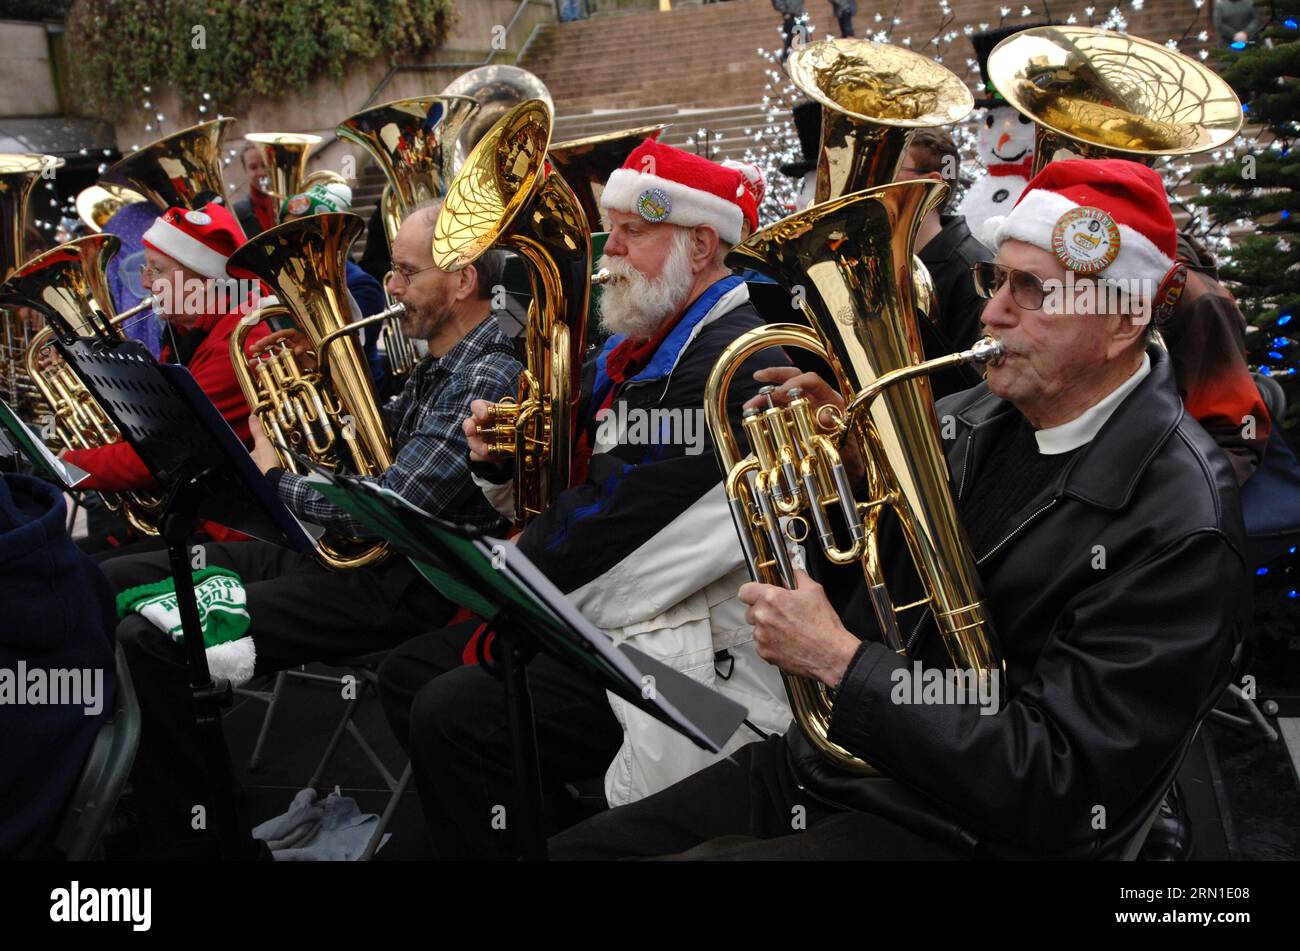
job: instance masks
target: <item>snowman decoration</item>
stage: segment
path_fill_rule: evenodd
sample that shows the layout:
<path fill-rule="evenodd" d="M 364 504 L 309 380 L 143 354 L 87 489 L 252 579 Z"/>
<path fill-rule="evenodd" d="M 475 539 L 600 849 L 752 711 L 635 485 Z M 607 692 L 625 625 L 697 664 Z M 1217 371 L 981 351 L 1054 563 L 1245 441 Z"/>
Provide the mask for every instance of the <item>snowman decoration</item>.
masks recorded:
<path fill-rule="evenodd" d="M 988 55 L 999 41 L 1025 28 L 1015 27 L 976 34 L 972 39 L 987 96 L 975 102 L 981 110 L 977 135 L 977 153 L 986 173 L 975 180 L 963 197 L 957 212 L 965 217 L 974 235 L 979 236 L 984 223 L 991 218 L 1007 215 L 1027 186 L 1034 153 L 1035 127 L 1031 120 L 1007 104 L 992 84 L 987 71 Z"/>

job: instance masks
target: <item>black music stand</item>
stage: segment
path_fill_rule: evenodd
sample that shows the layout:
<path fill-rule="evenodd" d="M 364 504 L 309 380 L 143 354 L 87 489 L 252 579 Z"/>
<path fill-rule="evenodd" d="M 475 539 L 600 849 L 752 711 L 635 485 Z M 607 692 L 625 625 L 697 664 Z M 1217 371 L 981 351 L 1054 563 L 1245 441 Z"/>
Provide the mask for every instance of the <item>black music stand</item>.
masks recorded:
<path fill-rule="evenodd" d="M 564 663 L 597 679 L 604 687 L 711 752 L 718 753 L 747 717 L 747 708 L 628 645 L 618 644 L 588 621 L 514 544 L 433 518 L 394 493 L 363 479 L 330 474 L 313 466 L 309 479 L 321 494 L 387 539 L 395 550 L 405 555 L 445 597 L 478 613 L 495 634 L 515 760 L 517 805 L 523 817 L 519 839 L 522 859 L 545 860 L 546 846 L 541 816 L 542 789 L 531 697 L 526 676 L 526 663 L 541 649 Z"/>
<path fill-rule="evenodd" d="M 222 858 L 252 858 L 256 848 L 236 793 L 237 787 L 221 723 L 221 709 L 231 703 L 231 685 L 215 686 L 208 667 L 190 567 L 190 544 L 200 519 L 207 518 L 260 539 L 306 553 L 315 549 L 310 535 L 281 502 L 230 427 L 184 367 L 159 364 L 141 342 L 106 336 L 81 338 L 59 334 L 56 344 L 64 359 L 167 492 L 159 528 L 168 549 L 189 668 L 196 720 L 216 786 L 213 811 Z"/>

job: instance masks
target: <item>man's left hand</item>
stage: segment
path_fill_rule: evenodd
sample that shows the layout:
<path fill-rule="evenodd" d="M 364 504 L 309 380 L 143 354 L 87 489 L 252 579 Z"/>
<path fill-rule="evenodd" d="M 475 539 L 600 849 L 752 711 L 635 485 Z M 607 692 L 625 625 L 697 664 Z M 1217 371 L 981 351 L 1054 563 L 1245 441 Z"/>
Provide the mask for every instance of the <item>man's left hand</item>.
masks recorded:
<path fill-rule="evenodd" d="M 845 628 L 826 596 L 823 587 L 799 569 L 796 590 L 752 582 L 742 585 L 738 596 L 749 608 L 745 618 L 753 626 L 757 652 L 761 658 L 789 673 L 818 680 L 830 687 L 838 685 L 860 644 L 859 640 Z"/>
<path fill-rule="evenodd" d="M 283 466 L 279 456 L 266 433 L 258 416 L 251 412 L 248 418 L 250 430 L 254 445 L 251 454 L 254 462 L 263 474 L 273 468 Z"/>

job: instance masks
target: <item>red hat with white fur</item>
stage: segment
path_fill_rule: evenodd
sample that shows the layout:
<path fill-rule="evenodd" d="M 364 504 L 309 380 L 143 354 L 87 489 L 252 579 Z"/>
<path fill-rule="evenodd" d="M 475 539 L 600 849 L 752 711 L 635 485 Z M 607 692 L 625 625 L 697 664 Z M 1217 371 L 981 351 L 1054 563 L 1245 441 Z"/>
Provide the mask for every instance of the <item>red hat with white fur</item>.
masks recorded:
<path fill-rule="evenodd" d="M 648 138 L 630 154 L 623 166 L 612 173 L 601 195 L 600 207 L 638 214 L 649 222 L 666 222 L 684 227 L 706 225 L 714 228 L 722 240 L 733 245 L 739 242 L 743 222 L 749 217 L 751 228 L 757 228 L 756 206 L 747 187 L 748 181 L 742 172 Z"/>
<path fill-rule="evenodd" d="M 227 276 L 226 260 L 246 239 L 239 222 L 229 210 L 214 201 L 194 211 L 179 207 L 170 208 L 149 227 L 141 238 L 145 246 L 170 257 L 189 270 L 208 278 L 223 278 Z"/>
<path fill-rule="evenodd" d="M 1120 159 L 1088 160 L 1069 159 L 1052 162 L 1031 180 L 1009 215 L 988 220 L 985 233 L 995 251 L 1006 239 L 1023 241 L 1054 254 L 1066 268 L 1077 273 L 1121 280 L 1150 280 L 1157 288 L 1174 268 L 1177 251 L 1177 233 L 1162 179 L 1155 171 L 1137 163 Z"/>

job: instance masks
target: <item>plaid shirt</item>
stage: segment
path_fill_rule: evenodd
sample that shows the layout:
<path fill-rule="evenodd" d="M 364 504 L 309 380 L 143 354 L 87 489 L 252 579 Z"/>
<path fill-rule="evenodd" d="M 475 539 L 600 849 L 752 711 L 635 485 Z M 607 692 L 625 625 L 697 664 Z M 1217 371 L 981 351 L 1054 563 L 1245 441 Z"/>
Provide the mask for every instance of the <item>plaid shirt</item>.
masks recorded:
<path fill-rule="evenodd" d="M 507 338 L 502 335 L 494 318 L 489 316 L 441 358 L 426 357 L 414 369 L 401 394 L 381 410 L 387 431 L 393 435 L 394 463 L 375 481 L 432 515 L 489 532 L 500 532 L 506 523 L 470 478 L 467 440 L 461 428 L 473 399 L 496 400 L 516 392 L 518 375 L 522 369 Z M 299 518 L 354 537 L 364 538 L 373 535 L 348 514 L 321 497 L 302 476 L 282 471 L 276 483 L 280 498 Z"/>

